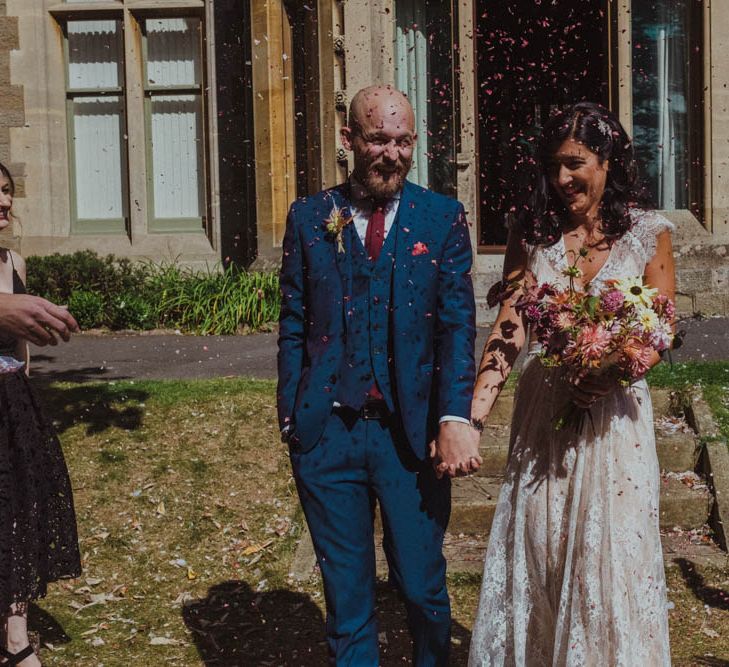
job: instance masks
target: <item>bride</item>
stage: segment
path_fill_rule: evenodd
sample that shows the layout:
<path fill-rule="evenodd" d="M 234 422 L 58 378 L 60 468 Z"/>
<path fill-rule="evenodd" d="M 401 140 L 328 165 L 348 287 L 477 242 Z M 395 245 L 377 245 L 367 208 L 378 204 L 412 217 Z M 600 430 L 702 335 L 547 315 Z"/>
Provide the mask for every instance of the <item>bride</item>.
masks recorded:
<path fill-rule="evenodd" d="M 531 342 L 515 395 L 509 458 L 489 541 L 480 600 L 470 648 L 469 665 L 669 666 L 670 660 L 665 583 L 659 528 L 659 469 L 655 447 L 651 401 L 645 380 L 624 388 L 608 372 L 568 382 L 563 371 L 541 365 L 536 343 Z M 671 224 L 657 213 L 635 207 L 638 198 L 631 142 L 615 115 L 597 104 L 579 103 L 553 116 L 544 126 L 538 152 L 538 181 L 510 233 L 505 258 L 503 284 L 526 278 L 567 287 L 566 269 L 576 261 L 581 274 L 577 282 L 593 292 L 603 289 L 607 280 L 639 276 L 670 299 L 674 299 L 674 270 L 671 245 Z M 500 311 L 484 350 L 472 406 L 473 421 L 484 423 L 529 333 L 507 290 L 500 292 Z M 592 415 L 579 430 L 555 430 L 554 420 L 569 400 Z"/>

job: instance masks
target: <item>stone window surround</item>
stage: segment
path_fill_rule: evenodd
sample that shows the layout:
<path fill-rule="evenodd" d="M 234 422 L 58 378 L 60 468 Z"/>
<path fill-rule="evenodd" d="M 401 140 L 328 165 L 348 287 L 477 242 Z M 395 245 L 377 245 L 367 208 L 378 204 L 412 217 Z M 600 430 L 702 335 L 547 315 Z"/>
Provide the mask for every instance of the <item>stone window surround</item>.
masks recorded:
<path fill-rule="evenodd" d="M 66 118 L 65 69 L 63 23 L 68 20 L 115 18 L 123 20 L 128 117 L 144 118 L 144 106 L 141 20 L 146 18 L 193 16 L 200 18 L 206 31 L 203 52 L 207 90 L 215 90 L 214 47 L 212 3 L 201 0 L 125 0 L 98 2 L 63 2 L 44 0 L 41 9 L 25 9 L 23 0 L 10 0 L 9 13 L 17 15 L 21 23 L 20 49 L 24 66 L 18 68 L 15 64 L 13 78 L 19 80 L 18 69 L 30 75 L 28 66 L 31 62 L 43 79 L 38 82 L 43 108 L 25 127 L 33 126 L 47 138 L 33 146 L 39 154 L 47 153 L 46 164 L 27 176 L 38 184 L 29 186 L 29 198 L 34 196 L 31 190 L 36 190 L 44 202 L 27 201 L 22 208 L 34 218 L 53 217 L 42 227 L 25 225 L 22 234 L 32 234 L 27 250 L 34 253 L 67 252 L 93 247 L 102 253 L 108 252 L 128 256 L 211 264 L 219 260 L 219 214 L 217 144 L 214 123 L 216 116 L 215 95 L 205 95 L 207 155 L 206 161 L 207 230 L 188 232 L 156 232 L 149 229 L 146 135 L 145 122 L 127 123 L 129 215 L 127 234 L 79 234 L 72 228 L 69 173 L 69 150 Z M 33 40 L 23 40 L 23 21 L 35 29 L 26 31 L 43 51 L 42 56 L 32 56 L 22 50 L 34 48 Z M 17 160 L 24 141 L 12 140 Z M 52 215 L 52 211 L 63 209 L 61 215 Z M 43 30 L 37 29 L 44 19 L 46 23 Z"/>

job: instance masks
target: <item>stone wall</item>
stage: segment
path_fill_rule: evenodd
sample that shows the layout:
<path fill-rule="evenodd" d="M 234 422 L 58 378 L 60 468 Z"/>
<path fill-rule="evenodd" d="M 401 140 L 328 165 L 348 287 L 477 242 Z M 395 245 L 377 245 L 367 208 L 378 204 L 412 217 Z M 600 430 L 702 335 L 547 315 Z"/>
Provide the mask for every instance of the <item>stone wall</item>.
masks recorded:
<path fill-rule="evenodd" d="M 704 316 L 719 315 L 729 316 L 729 244 L 713 243 L 703 243 L 695 245 L 689 244 L 678 246 L 675 251 L 676 266 L 677 308 L 679 315 L 684 316 L 699 314 Z"/>
<path fill-rule="evenodd" d="M 22 86 L 12 85 L 10 67 L 10 51 L 19 48 L 18 18 L 7 16 L 6 0 L 0 0 L 0 89 L 2 93 L 0 97 L 0 161 L 7 166 L 13 175 L 16 187 L 16 198 L 24 197 L 25 188 L 24 177 L 24 164 L 16 164 L 11 162 L 10 151 L 10 128 L 24 126 L 25 122 L 24 94 Z M 18 243 L 16 227 L 17 223 L 13 223 L 7 229 L 0 233 L 0 245 L 7 247 L 17 247 Z"/>

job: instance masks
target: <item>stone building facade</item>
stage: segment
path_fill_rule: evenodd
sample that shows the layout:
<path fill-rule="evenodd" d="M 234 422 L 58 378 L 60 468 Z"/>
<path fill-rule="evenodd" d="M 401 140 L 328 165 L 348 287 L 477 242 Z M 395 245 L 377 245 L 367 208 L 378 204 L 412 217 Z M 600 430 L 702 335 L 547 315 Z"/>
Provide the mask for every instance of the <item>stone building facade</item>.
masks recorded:
<path fill-rule="evenodd" d="M 726 47 L 729 24 L 729 0 L 645 0 L 565 0 L 559 3 L 500 3 L 489 0 L 125 0 L 0 0 L 0 157 L 17 179 L 16 222 L 2 240 L 29 255 L 92 248 L 102 253 L 211 266 L 233 260 L 244 265 L 269 266 L 278 262 L 286 210 L 291 199 L 346 180 L 349 164 L 338 137 L 350 95 L 369 83 L 390 83 L 407 92 L 416 109 L 419 139 L 412 179 L 463 200 L 471 219 L 480 320 L 489 320 L 484 294 L 500 274 L 507 220 L 540 124 L 554 108 L 583 98 L 601 102 L 614 109 L 635 139 L 648 188 L 657 207 L 675 223 L 680 312 L 729 313 L 729 183 L 724 175 L 729 157 L 729 60 Z"/>

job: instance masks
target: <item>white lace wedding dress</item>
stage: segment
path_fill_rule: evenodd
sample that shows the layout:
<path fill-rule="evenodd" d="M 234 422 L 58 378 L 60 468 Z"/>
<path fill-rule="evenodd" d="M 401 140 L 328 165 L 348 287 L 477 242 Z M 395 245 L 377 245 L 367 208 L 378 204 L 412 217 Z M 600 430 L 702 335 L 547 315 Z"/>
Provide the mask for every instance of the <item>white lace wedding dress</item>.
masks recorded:
<path fill-rule="evenodd" d="M 670 665 L 666 592 L 659 528 L 659 467 L 656 453 L 651 400 L 644 380 L 629 388 L 618 388 L 591 408 L 593 424 L 586 423 L 580 434 L 554 430 L 553 418 L 568 402 L 567 388 L 560 369 L 546 369 L 532 353 L 523 367 L 515 397 L 509 459 L 493 522 L 486 559 L 479 605 L 472 636 L 469 660 L 470 667 L 513 665 L 596 667 L 649 667 Z M 655 254 L 657 235 L 672 225 L 655 212 L 633 212 L 634 227 L 613 245 L 608 259 L 592 283 L 593 292 L 603 288 L 608 279 L 643 275 L 646 264 Z M 529 248 L 529 268 L 539 281 L 566 285 L 562 272 L 568 260 L 562 241 L 549 248 Z"/>

